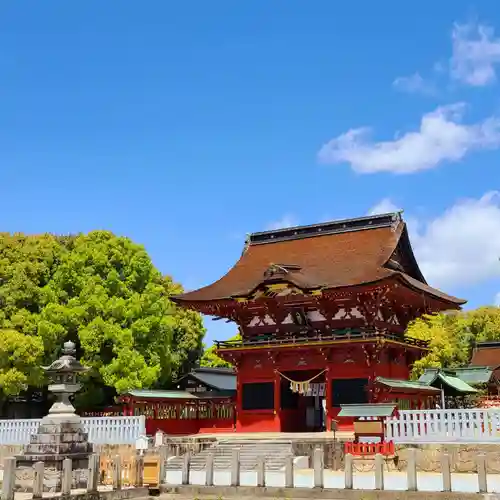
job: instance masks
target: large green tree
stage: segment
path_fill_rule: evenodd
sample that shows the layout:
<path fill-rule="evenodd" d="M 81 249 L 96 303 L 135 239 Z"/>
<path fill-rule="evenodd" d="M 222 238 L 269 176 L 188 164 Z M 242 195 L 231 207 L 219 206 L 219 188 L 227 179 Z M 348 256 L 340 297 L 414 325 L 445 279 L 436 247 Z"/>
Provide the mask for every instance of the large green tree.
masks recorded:
<path fill-rule="evenodd" d="M 432 315 L 426 315 L 414 321 L 408 326 L 407 333 L 411 337 L 428 340 L 430 349 L 428 354 L 414 364 L 413 371 L 413 376 L 418 377 L 425 368 L 434 367 L 452 368 L 467 365 L 470 360 L 472 350 L 476 342 L 500 340 L 500 307 L 481 307 L 474 310 L 444 313 Z"/>
<path fill-rule="evenodd" d="M 0 234 L 0 328 L 7 332 L 0 344 L 0 397 L 14 394 L 27 385 L 42 385 L 44 376 L 35 368 L 40 364 L 50 362 L 58 356 L 63 342 L 69 339 L 75 341 L 81 361 L 92 369 L 84 378 L 84 387 L 78 402 L 82 405 L 109 403 L 112 396 L 130 389 L 164 386 L 197 361 L 201 354 L 204 329 L 201 316 L 193 312 L 177 309 L 169 299 L 171 295 L 182 291 L 181 287 L 154 267 L 144 247 L 124 237 L 118 237 L 106 230 L 72 236 Z M 27 348 L 15 348 L 19 342 Z"/>

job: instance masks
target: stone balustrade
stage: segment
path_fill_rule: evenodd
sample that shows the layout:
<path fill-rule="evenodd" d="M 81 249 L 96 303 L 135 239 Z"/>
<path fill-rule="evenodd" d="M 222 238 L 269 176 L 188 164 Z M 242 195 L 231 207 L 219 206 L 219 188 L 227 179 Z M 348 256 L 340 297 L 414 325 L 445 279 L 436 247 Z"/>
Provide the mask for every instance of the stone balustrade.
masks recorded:
<path fill-rule="evenodd" d="M 203 487 L 228 486 L 232 487 L 249 486 L 260 488 L 295 488 L 363 490 L 436 491 L 474 493 L 500 492 L 500 474 L 487 474 L 485 454 L 478 454 L 476 458 L 476 472 L 471 474 L 452 474 L 450 455 L 442 454 L 440 460 L 440 474 L 417 471 L 417 449 L 408 450 L 406 470 L 402 472 L 390 472 L 387 466 L 386 458 L 381 455 L 374 456 L 369 473 L 360 469 L 360 459 L 350 454 L 346 454 L 344 471 L 331 471 L 325 468 L 323 450 L 319 447 L 314 450 L 310 469 L 298 469 L 293 457 L 289 457 L 282 471 L 266 470 L 265 458 L 259 458 L 253 471 L 241 470 L 238 449 L 233 450 L 230 459 L 230 467 L 226 470 L 214 469 L 214 454 L 208 453 L 205 470 L 194 470 L 190 467 L 191 453 L 184 453 L 181 470 L 169 470 L 166 448 L 162 447 L 155 455 L 136 454 L 127 466 L 123 457 L 117 455 L 109 459 L 102 458 L 95 454 L 90 456 L 86 492 L 90 494 L 95 493 L 106 484 L 109 491 L 119 491 L 123 488 L 137 488 L 146 487 L 158 489 L 165 487 L 199 486 Z M 2 500 L 14 500 L 16 489 L 16 458 L 5 458 L 2 490 Z M 42 461 L 33 465 L 32 491 L 34 500 L 44 497 L 44 470 Z M 63 463 L 60 493 L 65 496 L 72 492 L 72 464 L 69 458 Z M 430 476 L 440 476 L 439 485 L 434 488 L 429 482 Z M 111 467 L 103 469 L 103 462 Z"/>

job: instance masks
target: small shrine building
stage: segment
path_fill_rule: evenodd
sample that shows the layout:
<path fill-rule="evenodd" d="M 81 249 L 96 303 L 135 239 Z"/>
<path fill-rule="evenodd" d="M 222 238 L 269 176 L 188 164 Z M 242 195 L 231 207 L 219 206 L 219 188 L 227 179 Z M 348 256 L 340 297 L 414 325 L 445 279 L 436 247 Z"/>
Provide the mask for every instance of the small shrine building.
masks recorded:
<path fill-rule="evenodd" d="M 206 287 L 173 297 L 177 305 L 238 324 L 241 340 L 216 342 L 217 354 L 234 365 L 237 375 L 236 430 L 242 432 L 309 431 L 331 429 L 335 420 L 342 426 L 352 423 L 337 418 L 341 405 L 396 401 L 400 406 L 423 407 L 438 391 L 417 382 L 408 382 L 412 364 L 427 351 L 427 343 L 404 335 L 408 323 L 423 314 L 459 308 L 465 301 L 446 294 L 428 285 L 419 268 L 412 250 L 406 225 L 400 213 L 385 214 L 256 233 L 249 236 L 240 259 L 222 278 Z"/>
<path fill-rule="evenodd" d="M 144 389 L 131 390 L 119 397 L 117 405 L 98 411 L 90 411 L 84 412 L 84 416 L 146 416 L 146 434 L 151 435 L 160 430 L 170 435 L 188 435 L 202 433 L 224 433 L 233 432 L 235 427 L 235 412 L 236 374 L 232 368 L 216 368 L 200 367 L 193 370 L 176 381 L 173 389 L 167 390 Z"/>

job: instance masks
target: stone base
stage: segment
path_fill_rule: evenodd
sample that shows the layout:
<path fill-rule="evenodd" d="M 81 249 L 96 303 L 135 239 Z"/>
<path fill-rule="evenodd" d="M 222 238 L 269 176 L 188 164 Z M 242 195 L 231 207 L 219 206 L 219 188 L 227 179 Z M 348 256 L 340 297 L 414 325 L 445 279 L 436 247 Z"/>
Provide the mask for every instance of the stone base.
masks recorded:
<path fill-rule="evenodd" d="M 28 492 L 32 488 L 33 472 L 33 467 L 36 462 L 43 462 L 45 471 L 44 491 L 59 491 L 61 487 L 62 470 L 64 459 L 72 459 L 73 481 L 73 488 L 85 488 L 87 481 L 87 473 L 89 457 L 93 452 L 93 446 L 87 441 L 87 434 L 83 430 L 81 422 L 75 421 L 65 422 L 47 418 L 39 427 L 37 434 L 31 436 L 31 442 L 23 448 L 22 454 L 16 457 L 17 461 L 18 475 L 23 485 L 20 489 L 24 489 L 24 485 L 29 485 Z"/>
<path fill-rule="evenodd" d="M 23 449 L 23 455 L 53 455 L 84 454 L 88 455 L 92 453 L 92 446 L 88 441 L 88 435 L 84 431 L 81 423 L 69 422 L 51 422 L 41 423 L 36 434 L 31 436 L 31 442 Z"/>
<path fill-rule="evenodd" d="M 62 460 L 58 463 L 56 462 L 44 461 L 44 487 L 43 491 L 53 493 L 61 491 L 62 481 Z M 18 462 L 16 474 L 16 491 L 27 492 L 32 492 L 34 474 L 34 470 L 30 462 L 26 462 L 21 459 Z M 73 462 L 72 481 L 72 489 L 81 488 L 85 489 L 87 487 L 88 473 L 87 467 L 80 467 L 81 463 L 76 466 Z"/>

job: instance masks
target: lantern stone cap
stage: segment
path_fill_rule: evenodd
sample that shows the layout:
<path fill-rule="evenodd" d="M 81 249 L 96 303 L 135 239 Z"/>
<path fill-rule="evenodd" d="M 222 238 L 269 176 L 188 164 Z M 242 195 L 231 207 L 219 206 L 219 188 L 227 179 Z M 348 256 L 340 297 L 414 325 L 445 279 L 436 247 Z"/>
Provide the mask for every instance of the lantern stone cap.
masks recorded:
<path fill-rule="evenodd" d="M 63 355 L 48 366 L 42 366 L 43 370 L 48 373 L 53 373 L 57 372 L 62 373 L 78 373 L 85 372 L 89 370 L 89 368 L 83 366 L 74 356 L 76 353 L 75 345 L 72 341 L 68 341 L 63 344 Z"/>

